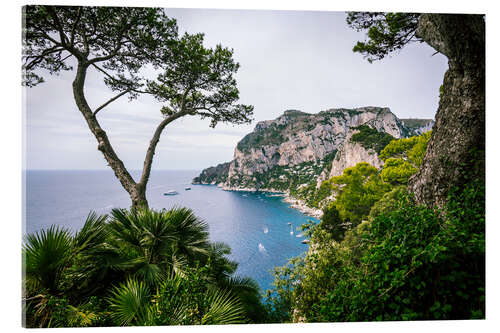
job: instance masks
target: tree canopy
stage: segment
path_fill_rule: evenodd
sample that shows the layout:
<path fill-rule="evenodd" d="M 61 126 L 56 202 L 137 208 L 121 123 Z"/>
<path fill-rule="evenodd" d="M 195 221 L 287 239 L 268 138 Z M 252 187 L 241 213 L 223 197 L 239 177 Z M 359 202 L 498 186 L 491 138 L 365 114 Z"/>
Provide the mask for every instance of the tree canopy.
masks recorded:
<path fill-rule="evenodd" d="M 381 60 L 389 54 L 400 49 L 405 45 L 411 42 L 418 41 L 422 42 L 415 34 L 417 27 L 419 18 L 421 14 L 413 13 L 394 13 L 372 12 L 349 12 L 346 20 L 348 25 L 352 28 L 358 31 L 362 31 L 367 30 L 367 38 L 364 42 L 358 41 L 352 51 L 358 52 L 364 55 L 370 63 L 376 60 Z"/>
<path fill-rule="evenodd" d="M 368 215 L 373 204 L 381 198 L 385 192 L 390 191 L 390 186 L 382 182 L 379 175 L 378 169 L 366 162 L 362 162 L 352 167 L 344 169 L 343 174 L 330 179 L 334 193 L 336 193 L 336 197 L 334 204 L 344 222 L 349 222 L 353 227 L 357 225 Z"/>
<path fill-rule="evenodd" d="M 156 8 L 96 7 L 38 6 L 26 6 L 24 14 L 23 45 L 24 68 L 26 72 L 24 85 L 33 86 L 45 81 L 42 75 L 37 69 L 45 69 L 52 75 L 64 70 L 72 70 L 73 66 L 67 60 L 73 56 L 78 61 L 95 67 L 99 63 L 102 68 L 117 73 L 116 79 L 105 78 L 104 82 L 114 90 L 136 89 L 144 85 L 144 80 L 137 75 L 140 69 L 148 63 L 158 67 L 178 35 L 176 20 L 168 18 L 163 10 Z"/>

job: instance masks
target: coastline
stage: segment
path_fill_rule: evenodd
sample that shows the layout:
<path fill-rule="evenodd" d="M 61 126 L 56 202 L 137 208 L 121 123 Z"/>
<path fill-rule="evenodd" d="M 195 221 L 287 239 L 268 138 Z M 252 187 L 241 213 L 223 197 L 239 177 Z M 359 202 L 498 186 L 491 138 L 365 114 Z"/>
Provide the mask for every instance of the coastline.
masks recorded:
<path fill-rule="evenodd" d="M 192 184 L 195 185 L 214 185 L 220 188 L 225 191 L 253 192 L 261 192 L 274 193 L 273 197 L 274 196 L 281 196 L 283 197 L 282 201 L 286 203 L 290 204 L 290 208 L 295 209 L 308 216 L 320 219 L 323 213 L 322 210 L 309 207 L 303 200 L 297 199 L 290 196 L 289 192 L 284 192 L 273 189 L 261 188 L 263 189 L 249 188 L 244 188 L 224 186 L 222 183 L 217 184 L 214 182 L 212 183 L 204 183 Z"/>
<path fill-rule="evenodd" d="M 287 193 L 283 199 L 283 202 L 289 203 L 291 208 L 298 210 L 304 214 L 312 217 L 320 219 L 323 214 L 323 212 L 319 209 L 312 208 L 306 205 L 304 201 L 299 199 L 295 199 L 295 198 L 289 196 Z"/>

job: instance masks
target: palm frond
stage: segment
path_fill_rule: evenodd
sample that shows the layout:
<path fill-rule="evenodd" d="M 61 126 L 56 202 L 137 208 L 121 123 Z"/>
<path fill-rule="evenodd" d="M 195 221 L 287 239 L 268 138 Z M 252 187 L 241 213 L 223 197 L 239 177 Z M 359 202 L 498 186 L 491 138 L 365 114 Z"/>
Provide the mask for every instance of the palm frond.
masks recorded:
<path fill-rule="evenodd" d="M 170 210 L 165 212 L 166 219 L 168 222 L 170 230 L 176 238 L 175 244 L 178 249 L 178 252 L 186 256 L 191 263 L 207 257 L 210 244 L 208 234 L 208 225 L 202 220 L 195 216 L 192 209 L 175 207 Z"/>
<path fill-rule="evenodd" d="M 244 309 L 240 301 L 228 291 L 212 288 L 207 291 L 207 298 L 209 302 L 209 308 L 202 318 L 201 324 L 205 325 L 210 324 L 237 324 L 245 322 Z"/>
<path fill-rule="evenodd" d="M 141 244 L 142 232 L 141 228 L 137 224 L 137 219 L 135 214 L 124 209 L 113 209 L 111 213 L 112 217 L 108 225 L 109 225 L 110 232 L 116 242 L 122 242 L 137 249 L 141 249 Z"/>
<path fill-rule="evenodd" d="M 67 317 L 68 322 L 71 327 L 86 327 L 91 326 L 99 318 L 94 312 L 82 310 L 79 308 L 68 304 L 68 319 Z"/>
<path fill-rule="evenodd" d="M 237 276 L 235 277 L 231 277 L 227 279 L 223 282 L 225 288 L 235 291 L 241 292 L 242 291 L 250 292 L 258 294 L 260 293 L 260 288 L 256 281 L 254 279 L 246 277 L 241 277 Z"/>
<path fill-rule="evenodd" d="M 140 319 L 145 315 L 145 311 L 148 311 L 150 299 L 150 292 L 146 284 L 133 278 L 129 278 L 126 282 L 121 284 L 113 289 L 110 297 L 107 298 L 110 305 L 112 319 L 119 325 L 123 326 L 128 325 L 140 324 Z"/>
<path fill-rule="evenodd" d="M 107 223 L 107 215 L 103 215 L 99 216 L 94 212 L 90 212 L 87 217 L 85 222 L 83 226 L 80 230 L 74 237 L 74 244 L 76 252 L 80 252 L 91 249 L 94 249 L 103 245 L 105 242 L 108 235 Z"/>
<path fill-rule="evenodd" d="M 144 263 L 135 271 L 135 276 L 146 283 L 148 286 L 153 287 L 158 286 L 162 282 L 164 278 L 164 274 L 161 269 L 158 265 L 149 263 Z"/>
<path fill-rule="evenodd" d="M 47 230 L 42 230 L 36 233 L 26 235 L 23 247 L 23 257 L 25 258 L 26 278 L 26 282 L 31 281 L 31 284 L 37 284 L 38 287 L 45 288 L 51 291 L 56 291 L 58 287 L 62 273 L 70 258 L 72 246 L 72 238 L 69 232 L 65 229 L 56 226 L 52 226 Z"/>

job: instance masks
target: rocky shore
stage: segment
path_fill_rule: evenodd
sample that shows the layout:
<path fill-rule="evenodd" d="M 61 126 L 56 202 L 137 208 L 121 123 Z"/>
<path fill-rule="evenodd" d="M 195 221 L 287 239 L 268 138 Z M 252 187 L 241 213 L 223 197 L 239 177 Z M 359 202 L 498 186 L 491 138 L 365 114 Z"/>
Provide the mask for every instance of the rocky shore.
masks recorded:
<path fill-rule="evenodd" d="M 283 200 L 285 202 L 290 204 L 290 207 L 298 210 L 306 215 L 320 219 L 323 213 L 323 212 L 319 209 L 308 207 L 303 200 L 296 199 L 291 197 L 287 194 L 286 195 Z"/>
<path fill-rule="evenodd" d="M 222 186 L 222 189 L 226 191 L 236 191 L 255 192 L 259 191 L 260 192 L 275 193 L 277 197 L 278 195 L 283 197 L 282 202 L 289 203 L 291 208 L 298 210 L 306 215 L 317 218 L 321 218 L 322 214 L 322 210 L 309 207 L 306 204 L 303 200 L 295 199 L 297 198 L 290 197 L 289 193 L 283 192 L 278 191 L 273 189 L 266 189 L 246 188 L 232 187 Z"/>

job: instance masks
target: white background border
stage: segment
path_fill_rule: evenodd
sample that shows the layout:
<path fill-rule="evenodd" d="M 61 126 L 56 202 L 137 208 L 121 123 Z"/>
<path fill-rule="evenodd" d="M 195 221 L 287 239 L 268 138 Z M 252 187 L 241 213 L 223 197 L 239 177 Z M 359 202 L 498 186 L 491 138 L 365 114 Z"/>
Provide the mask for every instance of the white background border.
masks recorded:
<path fill-rule="evenodd" d="M 189 8 L 275 9 L 343 11 L 347 10 L 432 12 L 449 13 L 485 13 L 487 25 L 487 55 L 486 59 L 487 77 L 487 240 L 487 319 L 482 321 L 359 323 L 309 324 L 217 326 L 205 327 L 188 327 L 126 328 L 128 332 L 146 331 L 155 332 L 173 329 L 177 332 L 229 332 L 238 331 L 249 332 L 256 329 L 268 331 L 284 330 L 288 332 L 309 331 L 343 331 L 398 332 L 447 331 L 462 332 L 476 330 L 493 331 L 495 326 L 500 328 L 498 316 L 499 282 L 497 254 L 498 250 L 498 199 L 499 177 L 495 167 L 498 166 L 498 145 L 500 141 L 499 132 L 496 128 L 500 123 L 498 54 L 499 28 L 500 16 L 494 5 L 495 1 L 479 0 L 463 2 L 450 1 L 423 0 L 408 2 L 387 0 L 315 1 L 242 0 L 238 1 L 210 0 L 191 0 L 153 1 L 124 0 L 116 1 L 107 0 L 53 1 L 7 1 L 1 5 L 0 17 L 2 35 L 1 60 L 2 67 L 1 92 L 1 173 L 0 206 L 2 210 L 1 227 L 2 232 L 0 240 L 3 268 L 1 274 L 0 312 L 1 316 L 0 327 L 7 332 L 21 330 L 21 258 L 20 254 L 21 242 L 21 212 L 22 206 L 21 175 L 23 154 L 22 137 L 23 122 L 22 115 L 23 106 L 21 80 L 21 6 L 27 4 L 146 6 Z M 122 332 L 125 328 L 111 328 L 112 332 Z M 100 328 L 93 330 L 109 332 L 110 328 Z M 57 332 L 65 332 L 70 329 L 58 329 Z"/>

